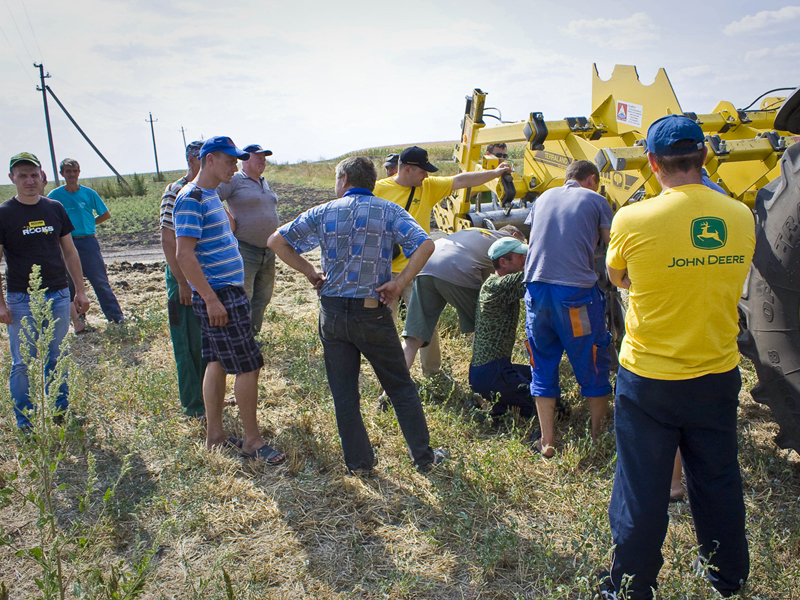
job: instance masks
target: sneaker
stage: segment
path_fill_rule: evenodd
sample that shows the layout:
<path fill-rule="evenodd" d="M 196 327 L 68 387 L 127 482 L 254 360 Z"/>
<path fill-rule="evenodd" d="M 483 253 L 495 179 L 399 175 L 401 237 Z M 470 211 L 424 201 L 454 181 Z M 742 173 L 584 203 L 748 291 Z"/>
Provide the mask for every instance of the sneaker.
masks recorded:
<path fill-rule="evenodd" d="M 597 572 L 596 576 L 598 581 L 598 593 L 600 598 L 604 600 L 618 600 L 618 598 L 608 570 L 602 570 Z"/>
<path fill-rule="evenodd" d="M 388 412 L 391 405 L 389 398 L 386 392 L 382 392 L 378 399 L 378 403 L 377 410 L 378 413 L 383 413 Z"/>
<path fill-rule="evenodd" d="M 377 449 L 373 448 L 373 454 L 374 458 L 372 467 L 368 468 L 364 468 L 350 469 L 349 467 L 345 467 L 348 474 L 353 476 L 366 477 L 370 477 L 376 474 L 375 468 L 379 462 Z"/>
<path fill-rule="evenodd" d="M 196 415 L 187 415 L 187 418 L 190 424 L 200 426 L 206 429 L 207 423 L 207 419 L 205 414 L 198 414 Z"/>
<path fill-rule="evenodd" d="M 429 463 L 417 467 L 420 472 L 428 472 L 432 469 L 439 466 L 448 460 L 449 460 L 450 456 L 448 451 L 442 448 L 437 448 L 433 450 L 434 457 L 433 460 Z"/>
<path fill-rule="evenodd" d="M 53 424 L 60 426 L 75 424 L 79 427 L 83 427 L 88 419 L 85 416 L 76 414 L 67 409 L 67 410 L 59 412 L 53 416 Z"/>

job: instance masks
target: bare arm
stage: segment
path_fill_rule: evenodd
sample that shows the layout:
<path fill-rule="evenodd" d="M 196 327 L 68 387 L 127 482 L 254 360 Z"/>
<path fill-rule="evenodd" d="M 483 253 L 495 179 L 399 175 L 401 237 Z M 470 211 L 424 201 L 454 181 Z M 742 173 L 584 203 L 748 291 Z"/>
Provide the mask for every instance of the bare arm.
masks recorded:
<path fill-rule="evenodd" d="M 475 187 L 482 185 L 506 173 L 511 171 L 511 164 L 504 162 L 499 165 L 496 169 L 491 170 L 460 173 L 454 177 L 452 185 L 452 190 Z"/>
<path fill-rule="evenodd" d="M 106 212 L 101 215 L 98 215 L 95 219 L 95 225 L 101 224 L 102 223 L 110 219 L 111 217 L 110 212 L 108 209 Z"/>
<path fill-rule="evenodd" d="M 6 304 L 5 299 L 2 280 L 2 275 L 0 275 L 0 323 L 3 323 L 9 325 L 12 323 L 12 317 L 11 313 Z M 3 248 L 0 244 L 0 260 L 2 260 Z"/>
<path fill-rule="evenodd" d="M 88 311 L 89 303 L 86 293 L 81 264 L 79 256 L 73 242 L 71 234 L 67 234 L 60 238 L 60 244 L 67 269 L 73 281 L 75 287 L 76 293 L 74 301 L 76 309 L 79 315 Z"/>
<path fill-rule="evenodd" d="M 608 228 L 600 228 L 599 230 L 601 239 L 605 243 L 606 247 L 610 244 L 610 229 Z"/>
<path fill-rule="evenodd" d="M 176 256 L 177 248 L 177 244 L 174 231 L 166 227 L 161 227 L 161 243 L 165 258 L 168 265 L 179 286 L 179 295 L 180 303 L 187 306 L 191 306 L 191 302 L 192 292 L 188 282 L 181 269 Z"/>
<path fill-rule="evenodd" d="M 228 321 L 227 311 L 209 284 L 195 255 L 195 247 L 199 238 L 185 237 L 181 236 L 176 239 L 176 258 L 182 273 L 206 303 L 207 312 L 211 327 L 221 327 L 226 325 Z"/>
<path fill-rule="evenodd" d="M 400 274 L 394 279 L 389 281 L 375 290 L 380 293 L 381 301 L 385 304 L 390 304 L 400 295 L 402 291 L 414 278 L 419 272 L 433 253 L 435 248 L 434 242 L 429 238 L 419 245 L 409 258 L 406 266 Z"/>
<path fill-rule="evenodd" d="M 231 212 L 226 208 L 225 207 L 225 211 L 229 221 L 232 233 L 233 232 L 235 232 L 237 226 L 235 218 Z"/>
<path fill-rule="evenodd" d="M 270 236 L 268 243 L 268 247 L 273 250 L 280 259 L 290 267 L 305 275 L 314 288 L 319 291 L 326 280 L 325 275 L 317 270 L 312 264 L 296 252 L 280 233 L 276 232 Z"/>
<path fill-rule="evenodd" d="M 627 289 L 632 285 L 628 275 L 627 269 L 621 270 L 615 269 L 607 265 L 606 265 L 610 281 L 617 287 Z"/>

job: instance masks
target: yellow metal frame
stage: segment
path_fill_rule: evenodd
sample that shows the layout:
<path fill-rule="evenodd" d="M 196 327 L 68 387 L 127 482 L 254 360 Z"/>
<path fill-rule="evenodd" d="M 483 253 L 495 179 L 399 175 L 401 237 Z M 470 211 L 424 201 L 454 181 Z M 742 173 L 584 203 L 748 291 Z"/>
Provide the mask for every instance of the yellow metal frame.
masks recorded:
<path fill-rule="evenodd" d="M 546 122 L 540 113 L 531 113 L 527 120 L 489 127 L 483 121 L 486 93 L 477 88 L 468 100 L 463 122 L 461 140 L 455 147 L 454 154 L 462 172 L 494 168 L 498 159 L 484 155 L 483 149 L 487 144 L 526 142 L 522 173 L 513 173 L 514 198 L 521 200 L 523 206 L 548 189 L 563 185 L 566 167 L 574 160 L 594 160 L 600 168 L 603 191 L 615 211 L 632 200 L 657 195 L 662 190 L 649 168 L 643 139 L 650 124 L 666 114 L 686 114 L 696 120 L 707 136 L 708 158 L 705 166 L 710 178 L 736 198 L 752 207 L 758 190 L 778 176 L 780 158 L 786 147 L 800 140 L 787 132 L 773 131 L 775 116 L 785 98 L 775 97 L 763 99 L 760 110 L 741 112 L 728 102 L 720 102 L 712 113 L 699 115 L 683 112 L 664 69 L 659 69 L 653 84 L 643 85 L 634 66 L 617 65 L 608 81 L 602 80 L 593 67 L 592 112 L 589 118 L 579 117 Z M 493 191 L 502 199 L 507 192 L 498 179 L 484 186 L 460 190 L 434 208 L 434 215 L 440 228 L 446 232 L 453 232 L 474 225 L 468 214 L 475 209 L 475 197 L 478 192 Z M 620 122 L 617 117 L 620 102 L 642 109 L 636 124 Z"/>

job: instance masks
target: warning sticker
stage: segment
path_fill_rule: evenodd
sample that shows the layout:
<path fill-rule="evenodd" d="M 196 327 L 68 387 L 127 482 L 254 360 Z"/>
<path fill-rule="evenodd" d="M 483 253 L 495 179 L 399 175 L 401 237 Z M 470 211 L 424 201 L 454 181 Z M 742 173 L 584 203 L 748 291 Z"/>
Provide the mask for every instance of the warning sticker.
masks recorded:
<path fill-rule="evenodd" d="M 642 127 L 642 105 L 635 104 L 621 101 L 617 101 L 616 121 L 622 123 L 637 127 Z"/>

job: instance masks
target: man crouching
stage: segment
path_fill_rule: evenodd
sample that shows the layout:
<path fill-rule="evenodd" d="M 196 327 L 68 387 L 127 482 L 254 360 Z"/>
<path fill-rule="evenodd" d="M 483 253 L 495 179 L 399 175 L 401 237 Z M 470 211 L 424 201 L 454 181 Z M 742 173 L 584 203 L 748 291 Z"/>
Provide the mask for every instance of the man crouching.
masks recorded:
<path fill-rule="evenodd" d="M 394 407 L 397 418 L 417 468 L 425 472 L 443 460 L 444 452 L 431 448 L 426 420 L 415 386 L 410 376 L 389 307 L 419 271 L 433 252 L 435 246 L 427 234 L 401 206 L 376 197 L 372 194 L 377 176 L 373 163 L 367 157 L 350 157 L 337 164 L 335 191 L 337 199 L 310 209 L 276 231 L 267 244 L 286 264 L 305 275 L 320 295 L 320 315 L 319 328 L 328 380 L 334 401 L 337 423 L 347 469 L 352 472 L 369 472 L 376 465 L 376 459 L 361 416 L 358 384 L 361 354 L 368 359 Z M 392 244 L 399 244 L 410 262 L 395 280 L 391 279 Z M 321 272 L 299 255 L 321 246 Z"/>

